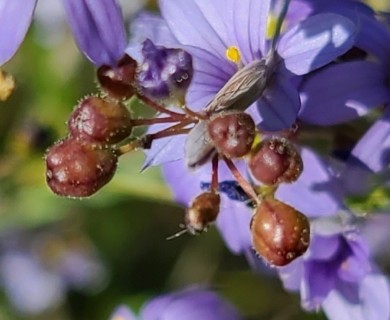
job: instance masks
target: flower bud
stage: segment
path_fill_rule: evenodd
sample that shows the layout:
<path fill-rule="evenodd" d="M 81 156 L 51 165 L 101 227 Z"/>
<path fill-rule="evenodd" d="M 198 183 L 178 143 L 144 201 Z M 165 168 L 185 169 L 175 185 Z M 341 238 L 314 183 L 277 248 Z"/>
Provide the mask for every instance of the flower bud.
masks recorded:
<path fill-rule="evenodd" d="M 108 144 L 114 144 L 123 140 L 129 136 L 132 130 L 130 111 L 120 102 L 116 102 L 108 101 L 98 97 L 88 97 L 80 102 L 71 115 L 68 122 L 68 126 L 71 136 L 78 139 L 99 143 Z"/>
<path fill-rule="evenodd" d="M 218 193 L 208 191 L 203 193 L 194 198 L 190 206 L 187 210 L 185 217 L 185 224 L 188 232 L 192 234 L 196 234 L 206 230 L 209 225 L 215 221 L 218 215 L 220 208 L 220 197 Z"/>
<path fill-rule="evenodd" d="M 46 180 L 48 185 L 53 192 L 61 196 L 78 197 L 86 197 L 92 195 L 111 180 L 117 168 L 117 155 L 110 149 L 104 149 L 98 148 L 94 145 L 71 138 L 68 138 L 60 141 L 49 149 L 45 157 L 46 163 Z"/>
<path fill-rule="evenodd" d="M 281 183 L 290 183 L 296 181 L 299 177 L 303 169 L 303 163 L 301 157 L 293 145 L 285 138 L 274 137 L 263 140 L 251 153 L 248 162 L 249 169 L 254 178 L 263 184 L 270 185 Z"/>
<path fill-rule="evenodd" d="M 134 82 L 136 69 L 137 67 L 137 62 L 129 56 L 125 55 L 118 63 L 116 67 L 113 67 L 105 65 L 98 68 L 97 73 L 97 78 L 102 90 L 106 92 L 110 97 L 120 100 L 126 100 L 133 96 L 135 92 Z"/>
<path fill-rule="evenodd" d="M 305 253 L 309 245 L 310 239 L 310 227 L 309 222 L 305 215 L 294 209 L 294 208 L 275 199 L 271 199 L 265 198 L 256 209 L 250 225 L 252 236 L 252 243 L 256 252 L 269 263 L 276 266 L 283 266 Z"/>
<path fill-rule="evenodd" d="M 242 112 L 236 112 L 228 113 L 223 112 L 212 115 L 208 123 L 208 134 L 218 152 L 229 158 L 238 158 L 247 154 L 251 149 L 255 136 L 255 123 L 250 115 Z"/>
<path fill-rule="evenodd" d="M 144 59 L 143 63 L 139 67 L 137 73 L 137 78 L 139 89 L 143 94 L 151 98 L 158 99 L 169 99 L 173 98 L 178 100 L 182 100 L 189 85 L 192 79 L 193 73 L 192 59 L 191 55 L 181 49 L 166 48 L 161 46 L 155 46 L 152 41 L 146 40 L 143 44 L 142 52 Z"/>

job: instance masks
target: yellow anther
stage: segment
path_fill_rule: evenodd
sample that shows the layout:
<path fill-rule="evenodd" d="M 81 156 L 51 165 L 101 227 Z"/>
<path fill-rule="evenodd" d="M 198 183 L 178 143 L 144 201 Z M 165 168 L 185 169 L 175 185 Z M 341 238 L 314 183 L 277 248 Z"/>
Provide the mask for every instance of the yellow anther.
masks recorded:
<path fill-rule="evenodd" d="M 274 38 L 275 36 L 277 26 L 279 17 L 278 16 L 274 14 L 270 14 L 268 17 L 267 23 L 266 38 L 266 39 L 270 40 Z M 282 25 L 281 30 L 284 30 L 285 28 L 285 21 L 283 21 Z"/>
<path fill-rule="evenodd" d="M 238 64 L 241 62 L 241 54 L 237 46 L 231 46 L 227 48 L 225 54 L 227 59 L 232 62 Z"/>
<path fill-rule="evenodd" d="M 267 23 L 266 36 L 267 39 L 272 39 L 274 36 L 275 35 L 278 18 L 278 17 L 272 14 L 271 13 L 268 17 Z"/>
<path fill-rule="evenodd" d="M 14 90 L 15 88 L 15 83 L 14 78 L 10 75 L 1 70 L 0 71 L 0 101 L 4 101 L 7 100 Z"/>

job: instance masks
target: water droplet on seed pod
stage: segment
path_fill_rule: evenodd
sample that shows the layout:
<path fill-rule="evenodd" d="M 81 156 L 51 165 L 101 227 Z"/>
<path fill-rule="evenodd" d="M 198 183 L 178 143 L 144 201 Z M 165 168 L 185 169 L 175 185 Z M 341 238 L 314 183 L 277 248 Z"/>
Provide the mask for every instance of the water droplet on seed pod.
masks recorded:
<path fill-rule="evenodd" d="M 265 198 L 256 209 L 250 225 L 252 236 L 252 243 L 256 252 L 271 265 L 279 266 L 283 266 L 305 253 L 310 243 L 310 226 L 307 217 L 292 207 L 284 203 L 272 198 Z"/>

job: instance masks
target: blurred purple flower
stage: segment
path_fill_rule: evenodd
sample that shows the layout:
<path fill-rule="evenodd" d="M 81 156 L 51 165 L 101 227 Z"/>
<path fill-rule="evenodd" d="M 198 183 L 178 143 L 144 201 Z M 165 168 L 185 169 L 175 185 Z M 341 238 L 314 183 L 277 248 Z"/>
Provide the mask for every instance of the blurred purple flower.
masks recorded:
<path fill-rule="evenodd" d="M 236 0 L 229 1 L 185 0 L 160 0 L 161 18 L 143 14 L 132 25 L 133 32 L 138 32 L 134 36 L 138 41 L 148 39 L 152 40 L 155 44 L 174 47 L 180 47 L 192 55 L 195 75 L 186 95 L 186 102 L 191 109 L 198 110 L 204 108 L 233 75 L 237 72 L 237 65 L 246 65 L 254 61 L 267 58 L 269 71 L 267 87 L 261 97 L 248 109 L 263 130 L 276 131 L 289 128 L 296 120 L 300 104 L 298 92 L 290 81 L 291 74 L 304 75 L 327 64 L 351 48 L 354 42 L 355 26 L 350 20 L 334 13 L 326 13 L 308 18 L 283 33 L 277 41 L 277 58 L 270 57 L 271 42 L 267 37 L 267 26 L 268 16 L 278 15 L 270 11 L 271 1 L 248 0 L 244 2 Z M 147 165 L 157 165 L 164 162 L 177 160 L 183 157 L 182 139 L 176 137 L 164 139 L 152 145 L 152 149 L 148 153 Z M 133 43 L 126 51 L 131 55 L 136 57 L 140 49 Z M 227 58 L 232 47 L 238 50 L 236 60 Z M 162 144 L 167 152 L 160 154 Z"/>
<path fill-rule="evenodd" d="M 136 317 L 132 311 L 124 306 L 120 306 L 111 317 L 110 320 L 156 320 L 160 319 L 171 320 L 197 320 L 201 319 L 208 320 L 237 320 L 242 319 L 237 310 L 229 303 L 213 292 L 208 290 L 197 288 L 190 288 L 185 290 L 157 297 L 146 303 L 142 308 L 140 312 L 140 316 Z"/>
<path fill-rule="evenodd" d="M 104 65 L 115 65 L 118 60 L 124 55 L 124 50 L 126 46 L 126 35 L 120 8 L 116 0 L 63 0 L 69 24 L 72 30 L 73 34 L 80 49 L 91 62 L 97 66 Z M 29 0 L 22 3 L 17 1 L 9 0 L 5 0 L 0 5 L 0 22 L 2 27 L 2 31 L 0 35 L 0 66 L 8 61 L 15 53 L 21 44 L 31 23 L 37 0 Z"/>
<path fill-rule="evenodd" d="M 137 320 L 138 318 L 133 312 L 133 311 L 126 306 L 122 305 L 115 309 L 113 313 L 110 317 L 109 320 Z"/>
<path fill-rule="evenodd" d="M 58 274 L 43 267 L 39 261 L 29 253 L 20 251 L 13 251 L 1 255 L 0 260 L 0 283 L 14 308 L 22 314 L 35 315 L 56 307 L 63 303 L 65 289 L 62 281 Z"/>
<path fill-rule="evenodd" d="M 312 234 L 311 245 L 307 253 L 287 266 L 278 269 L 281 278 L 286 289 L 290 291 L 299 291 L 301 295 L 302 307 L 307 310 L 317 310 L 322 307 L 329 319 L 368 319 L 373 320 L 388 319 L 390 315 L 390 288 L 387 278 L 378 271 L 370 255 L 367 243 L 358 231 L 349 224 L 345 226 L 334 221 L 320 219 L 312 223 Z"/>
<path fill-rule="evenodd" d="M 75 237 L 70 240 L 60 233 L 45 232 L 41 233 L 18 231 L 1 235 L 0 264 L 0 284 L 11 303 L 18 312 L 28 315 L 35 315 L 60 306 L 66 298 L 66 291 L 70 288 L 82 291 L 94 291 L 102 287 L 106 279 L 106 271 L 93 249 L 88 243 L 87 239 Z"/>
<path fill-rule="evenodd" d="M 0 23 L 1 27 L 0 40 L 0 66 L 2 65 L 12 58 L 23 41 L 32 20 L 33 15 L 37 0 L 27 0 L 22 2 L 13 0 L 3 0 L 0 4 Z"/>

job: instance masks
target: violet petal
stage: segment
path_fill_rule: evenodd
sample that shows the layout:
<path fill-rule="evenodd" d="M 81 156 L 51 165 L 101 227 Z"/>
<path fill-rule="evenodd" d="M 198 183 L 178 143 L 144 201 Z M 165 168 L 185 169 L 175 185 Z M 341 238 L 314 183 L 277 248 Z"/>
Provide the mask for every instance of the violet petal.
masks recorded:
<path fill-rule="evenodd" d="M 358 164 L 374 172 L 378 172 L 384 169 L 388 166 L 390 159 L 390 110 L 388 110 L 383 117 L 377 120 L 359 141 L 352 151 L 350 159 L 348 161 L 353 165 Z M 348 168 L 345 174 L 348 174 Z"/>
<path fill-rule="evenodd" d="M 141 311 L 141 318 L 144 320 L 167 319 L 196 320 L 200 319 L 207 320 L 239 320 L 241 318 L 238 312 L 231 304 L 224 300 L 215 293 L 211 291 L 194 288 L 155 298 L 144 306 Z"/>
<path fill-rule="evenodd" d="M 386 82 L 386 75 L 382 67 L 378 64 L 366 61 L 354 61 L 330 66 L 323 70 L 308 77 L 303 86 L 301 92 L 302 108 L 299 117 L 303 120 L 310 123 L 321 125 L 332 125 L 348 121 L 366 114 L 373 108 L 382 104 L 389 99 L 390 92 Z"/>
<path fill-rule="evenodd" d="M 200 181 L 198 177 L 195 172 L 190 172 L 185 168 L 184 161 L 174 161 L 176 162 L 167 163 L 162 166 L 162 172 L 164 179 L 171 190 L 175 201 L 187 207 L 190 202 L 200 191 Z"/>
<path fill-rule="evenodd" d="M 36 4 L 36 0 L 28 0 L 23 2 L 12 0 L 3 0 L 0 4 L 0 23 L 1 27 L 0 40 L 0 66 L 7 62 L 14 55 L 24 39 L 30 25 Z"/>
<path fill-rule="evenodd" d="M 232 17 L 229 21 L 233 21 L 233 26 L 232 30 L 235 34 L 235 39 L 236 43 L 232 43 L 229 45 L 237 45 L 241 52 L 244 63 L 248 63 L 256 59 L 258 59 L 264 56 L 266 40 L 268 15 L 270 10 L 271 1 L 267 0 L 260 1 L 256 0 L 243 1 L 237 0 L 233 0 L 228 4 L 224 5 L 231 8 Z"/>
<path fill-rule="evenodd" d="M 304 165 L 304 169 L 299 179 L 295 182 L 291 184 L 281 184 L 276 193 L 276 198 L 292 206 L 309 217 L 328 216 L 334 214 L 343 208 L 342 201 L 342 193 L 337 182 L 332 175 L 328 166 L 324 161 L 311 150 L 305 148 L 301 150 L 301 155 Z"/>
<path fill-rule="evenodd" d="M 231 251 L 236 254 L 243 253 L 251 247 L 251 242 L 250 223 L 252 216 L 251 208 L 248 208 L 244 202 L 233 201 L 222 195 L 221 209 L 217 219 L 216 224 L 226 244 Z"/>
<path fill-rule="evenodd" d="M 182 44 L 198 47 L 212 53 L 221 59 L 225 59 L 225 50 L 230 45 L 226 43 L 226 39 L 221 38 L 223 35 L 218 34 L 214 28 L 209 16 L 206 17 L 194 0 L 160 0 L 160 9 L 163 17 L 169 26 L 176 39 Z M 220 7 L 223 9 L 227 5 L 224 3 Z"/>
<path fill-rule="evenodd" d="M 316 234 L 312 237 L 307 258 L 318 260 L 330 260 L 337 252 L 339 248 L 340 244 L 340 236 L 324 236 Z"/>
<path fill-rule="evenodd" d="M 386 319 L 390 318 L 390 292 L 389 279 L 385 276 L 381 274 L 372 274 L 365 277 L 360 287 L 360 295 L 363 307 L 363 313 L 365 319 L 375 320 Z"/>
<path fill-rule="evenodd" d="M 372 271 L 372 268 L 369 256 L 367 244 L 362 240 L 364 239 L 355 236 L 350 239 L 347 238 L 349 246 L 351 250 L 351 254 L 343 261 L 341 266 L 338 271 L 338 276 L 343 280 L 349 282 L 358 282 L 365 276 Z"/>
<path fill-rule="evenodd" d="M 226 60 L 222 60 L 209 52 L 201 49 L 189 46 L 184 47 L 191 55 L 193 59 L 194 76 L 186 94 L 186 102 L 191 109 L 198 110 L 204 108 L 207 104 L 231 77 L 235 72 L 235 66 Z"/>
<path fill-rule="evenodd" d="M 63 0 L 64 5 L 69 23 L 75 39 L 80 49 L 89 60 L 96 66 L 107 65 L 115 65 L 118 60 L 123 56 L 126 45 L 126 36 L 120 8 L 118 4 L 115 0 Z"/>
<path fill-rule="evenodd" d="M 307 310 L 316 310 L 327 296 L 333 288 L 335 284 L 335 275 L 334 275 L 337 265 L 333 266 L 328 262 L 325 263 L 321 262 L 311 261 L 307 261 L 305 264 L 304 275 L 305 281 L 302 282 L 301 295 L 302 307 Z"/>
<path fill-rule="evenodd" d="M 344 53 L 351 48 L 354 43 L 356 32 L 356 28 L 352 21 L 339 15 L 331 13 L 325 13 L 310 17 L 297 25 L 282 35 L 277 49 L 279 54 L 284 60 L 286 68 L 297 75 L 302 75 L 319 68 L 334 60 L 338 56 Z"/>
<path fill-rule="evenodd" d="M 157 166 L 162 164 L 179 160 L 184 158 L 184 148 L 186 137 L 186 135 L 178 135 L 170 137 L 164 138 L 153 141 L 151 148 L 147 150 L 144 150 L 146 157 L 142 169 L 143 170 L 151 166 Z"/>
<path fill-rule="evenodd" d="M 300 106 L 300 99 L 297 90 L 292 85 L 289 80 L 281 77 L 276 77 L 272 83 L 267 88 L 260 99 L 257 101 L 258 111 L 262 120 L 259 125 L 264 131 L 278 131 L 290 128 L 295 123 Z"/>
<path fill-rule="evenodd" d="M 287 265 L 283 267 L 278 268 L 278 272 L 281 279 L 284 287 L 286 290 L 293 291 L 298 291 L 300 288 L 303 275 L 304 265 L 304 259 L 302 258 L 298 258 Z"/>
<path fill-rule="evenodd" d="M 384 275 L 378 274 L 371 274 L 364 278 L 359 288 L 359 296 L 360 300 L 358 304 L 354 304 L 339 292 L 335 290 L 331 292 L 323 303 L 322 306 L 329 319 L 336 320 L 352 319 L 361 320 L 367 319 L 376 320 L 388 319 L 390 316 L 390 293 L 388 279 Z"/>

